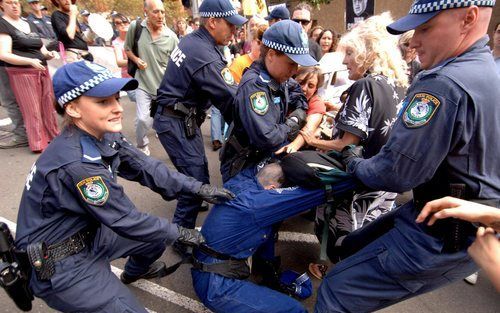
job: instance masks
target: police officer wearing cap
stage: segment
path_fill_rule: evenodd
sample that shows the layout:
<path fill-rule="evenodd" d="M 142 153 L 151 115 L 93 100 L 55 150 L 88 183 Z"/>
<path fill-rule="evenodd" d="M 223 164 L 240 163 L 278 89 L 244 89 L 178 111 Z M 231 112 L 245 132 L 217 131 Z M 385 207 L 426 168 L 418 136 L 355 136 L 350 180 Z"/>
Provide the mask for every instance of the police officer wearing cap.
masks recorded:
<path fill-rule="evenodd" d="M 201 27 L 182 39 L 177 48 L 171 53 L 165 74 L 158 90 L 157 97 L 158 108 L 154 120 L 153 127 L 156 131 L 162 144 L 174 165 L 181 173 L 191 176 L 204 183 L 209 183 L 208 164 L 204 149 L 203 140 L 200 127 L 205 118 L 205 112 L 213 103 L 222 113 L 226 121 L 230 121 L 232 117 L 232 104 L 236 89 L 236 85 L 218 45 L 227 45 L 231 38 L 236 26 L 240 26 L 247 22 L 245 18 L 239 15 L 228 0 L 204 0 L 199 9 Z M 201 199 L 183 195 L 179 197 L 177 207 L 173 218 L 173 222 L 188 228 L 194 228 L 196 220 L 201 204 Z"/>
<path fill-rule="evenodd" d="M 296 82 L 289 78 L 297 72 L 298 66 L 313 66 L 318 63 L 309 55 L 308 42 L 307 36 L 299 24 L 289 20 L 285 20 L 273 24 L 263 35 L 260 60 L 253 63 L 243 76 L 239 86 L 234 105 L 235 107 L 234 122 L 228 139 L 221 153 L 221 169 L 223 181 L 226 181 L 244 168 L 254 165 L 264 158 L 268 157 L 281 146 L 294 139 L 305 121 L 307 106 L 307 101 L 298 101 L 292 98 L 303 97 L 303 92 L 289 92 L 300 87 Z"/>
<path fill-rule="evenodd" d="M 266 18 L 264 19 L 268 21 L 270 26 L 277 22 L 278 22 L 282 20 L 289 20 L 290 18 L 290 14 L 289 12 L 285 4 L 285 6 L 279 6 L 273 9 L 270 13 Z"/>
<path fill-rule="evenodd" d="M 103 67 L 86 61 L 82 61 L 62 66 L 53 77 L 54 90 L 57 100 L 57 111 L 64 116 L 66 127 L 60 135 L 56 137 L 31 168 L 25 184 L 17 220 L 16 243 L 17 248 L 27 251 L 32 268 L 32 273 L 30 286 L 36 296 L 41 298 L 52 308 L 65 312 L 147 312 L 123 283 L 128 284 L 142 278 L 160 277 L 165 275 L 165 263 L 156 260 L 162 255 L 166 246 L 178 241 L 195 246 L 204 240 L 196 230 L 187 229 L 171 223 L 166 219 L 140 212 L 126 195 L 117 181 L 118 176 L 137 182 L 157 192 L 166 200 L 172 200 L 182 194 L 188 194 L 214 202 L 221 198 L 232 198 L 232 194 L 226 190 L 203 184 L 194 179 L 172 171 L 162 162 L 146 156 L 126 140 L 120 132 L 123 109 L 118 99 L 119 91 L 137 88 L 138 82 L 134 79 L 114 78 L 111 72 Z M 111 272 L 110 261 L 129 256 L 120 280 Z"/>
<path fill-rule="evenodd" d="M 413 199 L 392 213 L 374 221 L 369 227 L 358 232 L 355 240 L 368 243 L 364 248 L 336 265 L 323 281 L 318 292 L 315 312 L 371 312 L 423 293 L 428 292 L 476 272 L 477 267 L 467 253 L 467 249 L 473 241 L 476 230 L 472 223 L 450 219 L 444 220 L 431 226 L 417 216 L 427 201 L 449 195 L 500 207 L 500 146 L 495 143 L 500 133 L 500 108 L 498 104 L 500 90 L 488 86 L 500 86 L 500 81 L 489 47 L 486 33 L 495 1 L 454 0 L 450 1 L 417 0 L 412 4 L 409 14 L 387 27 L 389 33 L 398 34 L 415 29 L 409 48 L 416 49 L 423 68 L 409 88 L 398 118 L 394 124 L 388 141 L 378 154 L 368 159 L 359 158 L 359 148 L 352 148 L 343 152 L 344 161 L 349 171 L 367 186 L 377 190 L 400 192 L 413 190 Z"/>

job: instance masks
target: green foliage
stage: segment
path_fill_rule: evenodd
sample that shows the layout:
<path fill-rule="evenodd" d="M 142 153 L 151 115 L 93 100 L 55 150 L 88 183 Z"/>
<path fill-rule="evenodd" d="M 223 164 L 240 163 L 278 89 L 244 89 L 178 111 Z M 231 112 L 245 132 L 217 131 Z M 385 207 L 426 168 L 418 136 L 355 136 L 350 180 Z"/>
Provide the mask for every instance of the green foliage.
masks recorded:
<path fill-rule="evenodd" d="M 306 0 L 306 2 L 310 4 L 319 10 L 320 9 L 320 5 L 323 4 L 328 4 L 332 1 L 330 0 Z"/>

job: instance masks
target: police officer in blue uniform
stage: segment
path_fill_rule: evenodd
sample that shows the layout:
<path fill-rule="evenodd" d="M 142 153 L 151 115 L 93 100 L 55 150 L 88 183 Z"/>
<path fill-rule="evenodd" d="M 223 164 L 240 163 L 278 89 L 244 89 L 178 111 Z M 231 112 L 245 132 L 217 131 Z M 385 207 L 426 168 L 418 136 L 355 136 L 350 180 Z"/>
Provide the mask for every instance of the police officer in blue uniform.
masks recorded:
<path fill-rule="evenodd" d="M 201 231 L 207 243 L 194 252 L 194 269 L 192 269 L 193 285 L 198 296 L 209 309 L 215 312 L 276 312 L 290 313 L 307 312 L 300 302 L 280 292 L 246 281 L 250 273 L 246 259 L 251 257 L 263 243 L 273 236 L 275 224 L 325 202 L 325 191 L 320 189 L 312 190 L 300 188 L 281 188 L 285 180 L 281 167 L 276 163 L 271 163 L 257 172 L 255 167 L 245 169 L 227 182 L 224 186 L 236 194 L 236 198 L 224 204 L 214 206 L 206 218 Z"/>
<path fill-rule="evenodd" d="M 224 182 L 244 168 L 254 165 L 294 138 L 305 122 L 307 103 L 298 83 L 290 79 L 296 72 L 299 66 L 312 66 L 318 64 L 309 54 L 308 41 L 307 36 L 298 23 L 288 20 L 283 20 L 272 25 L 263 35 L 260 60 L 253 63 L 243 76 L 236 95 L 234 121 L 228 140 L 221 153 L 221 171 Z"/>
<path fill-rule="evenodd" d="M 195 230 L 182 228 L 162 218 L 140 212 L 125 194 L 123 188 L 117 182 L 118 176 L 144 185 L 159 193 L 166 200 L 174 199 L 181 194 L 188 194 L 212 201 L 219 197 L 232 198 L 230 192 L 200 182 L 168 169 L 164 163 L 146 156 L 127 141 L 120 132 L 123 108 L 118 100 L 118 91 L 135 89 L 139 83 L 134 79 L 114 78 L 111 72 L 103 67 L 86 61 L 66 65 L 57 71 L 53 79 L 58 112 L 64 115 L 67 125 L 64 130 L 47 148 L 32 167 L 27 178 L 18 214 L 16 237 L 16 247 L 27 251 L 33 270 L 30 285 L 35 295 L 43 299 L 51 307 L 64 312 L 146 312 L 125 285 L 141 278 L 161 277 L 165 275 L 165 263 L 157 261 L 167 246 L 176 241 L 194 245 L 204 240 Z M 110 261 L 129 256 L 120 280 L 111 272 Z"/>
<path fill-rule="evenodd" d="M 363 229 L 357 234 L 360 242 L 367 241 L 368 245 L 336 265 L 323 281 L 318 292 L 315 312 L 371 312 L 420 294 L 430 291 L 467 276 L 476 271 L 477 267 L 467 253 L 468 246 L 473 242 L 476 231 L 471 223 L 448 219 L 429 227 L 426 223 L 416 223 L 415 219 L 427 201 L 450 195 L 499 207 L 500 191 L 500 146 L 495 144 L 500 133 L 500 109 L 498 105 L 500 90 L 488 86 L 499 86 L 500 82 L 490 50 L 486 33 L 495 1 L 453 1 L 419 0 L 414 2 L 408 15 L 388 26 L 388 31 L 397 34 L 416 29 L 409 48 L 416 49 L 424 70 L 417 76 L 409 88 L 399 117 L 393 126 L 390 139 L 378 154 L 368 159 L 361 159 L 357 148 L 344 151 L 344 159 L 349 171 L 366 185 L 374 189 L 401 192 L 413 189 L 413 199 L 385 218 L 375 221 L 371 227 L 378 227 L 378 237 L 368 237 Z"/>
<path fill-rule="evenodd" d="M 236 85 L 218 45 L 227 45 L 231 38 L 236 26 L 240 26 L 247 22 L 245 18 L 239 15 L 228 0 L 204 0 L 199 9 L 201 28 L 183 38 L 176 49 L 172 53 L 162 82 L 159 87 L 157 100 L 158 106 L 154 120 L 153 127 L 156 131 L 163 146 L 178 171 L 205 183 L 209 183 L 209 176 L 207 159 L 205 154 L 202 135 L 199 127 L 205 118 L 205 112 L 213 103 L 222 113 L 226 121 L 231 121 L 233 99 L 236 92 Z M 173 222 L 188 228 L 194 228 L 196 220 L 201 204 L 200 199 L 187 196 L 179 197 Z"/>

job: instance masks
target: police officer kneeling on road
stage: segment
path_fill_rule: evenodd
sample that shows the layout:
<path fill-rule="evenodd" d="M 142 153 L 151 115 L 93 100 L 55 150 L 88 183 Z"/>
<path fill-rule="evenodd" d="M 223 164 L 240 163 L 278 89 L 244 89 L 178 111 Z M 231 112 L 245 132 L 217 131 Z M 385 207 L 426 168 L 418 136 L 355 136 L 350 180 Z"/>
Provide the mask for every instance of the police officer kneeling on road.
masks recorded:
<path fill-rule="evenodd" d="M 297 72 L 298 66 L 313 66 L 318 63 L 309 55 L 308 37 L 299 24 L 289 20 L 283 20 L 272 25 L 263 35 L 260 60 L 253 63 L 243 76 L 239 86 L 235 101 L 234 126 L 231 131 L 228 140 L 221 153 L 221 170 L 224 182 L 235 175 L 243 169 L 256 164 L 264 158 L 268 157 L 282 146 L 295 138 L 306 121 L 307 100 L 301 101 L 291 101 L 291 95 L 295 94 L 294 90 L 298 88 L 301 95 L 300 86 L 290 78 Z"/>
<path fill-rule="evenodd" d="M 131 90 L 139 85 L 135 79 L 114 78 L 108 70 L 101 66 L 85 61 L 64 65 L 53 77 L 57 111 L 64 116 L 66 125 L 64 130 L 47 148 L 32 167 L 25 184 L 18 215 L 16 245 L 18 249 L 26 250 L 33 269 L 30 285 L 35 295 L 43 299 L 50 307 L 65 312 L 147 312 L 125 285 L 142 278 L 160 277 L 165 275 L 165 263 L 157 261 L 167 246 L 176 241 L 191 245 L 197 245 L 204 240 L 200 233 L 170 223 L 165 219 L 140 212 L 125 194 L 123 188 L 117 182 L 117 176 L 137 182 L 152 189 L 167 200 L 174 199 L 184 192 L 212 202 L 233 197 L 230 191 L 207 185 L 168 169 L 165 164 L 145 155 L 127 141 L 121 133 L 123 109 L 118 99 L 120 90 Z M 129 256 L 120 280 L 111 272 L 110 261 Z"/>

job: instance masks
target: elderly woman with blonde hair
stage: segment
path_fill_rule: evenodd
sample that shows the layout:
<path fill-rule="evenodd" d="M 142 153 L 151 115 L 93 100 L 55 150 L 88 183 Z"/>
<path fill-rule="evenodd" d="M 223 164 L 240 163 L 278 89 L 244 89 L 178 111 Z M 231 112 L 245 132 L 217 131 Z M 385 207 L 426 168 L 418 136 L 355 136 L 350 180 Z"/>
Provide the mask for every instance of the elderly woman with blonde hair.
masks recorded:
<path fill-rule="evenodd" d="M 335 128 L 333 132 L 333 140 L 322 140 L 314 137 L 312 133 L 303 131 L 301 133 L 308 144 L 321 150 L 335 150 L 340 151 L 348 145 L 361 145 L 364 149 L 364 157 L 369 158 L 378 153 L 389 137 L 392 124 L 396 119 L 396 115 L 400 101 L 408 84 L 406 72 L 406 64 L 399 51 L 396 39 L 387 32 L 386 26 L 393 21 L 389 13 L 384 13 L 358 23 L 356 27 L 342 37 L 339 43 L 339 48 L 345 55 L 343 62 L 349 71 L 349 79 L 356 81 L 347 89 L 345 101 L 335 120 Z M 338 251 L 334 251 L 333 255 L 342 255 L 341 243 L 344 237 L 353 231 L 364 226 L 381 215 L 390 211 L 393 207 L 396 194 L 387 192 L 370 190 L 356 193 L 352 199 L 346 199 L 341 209 L 337 209 L 335 216 L 337 229 L 329 230 L 333 233 L 328 240 L 334 240 L 329 246 L 339 247 Z"/>

